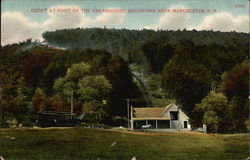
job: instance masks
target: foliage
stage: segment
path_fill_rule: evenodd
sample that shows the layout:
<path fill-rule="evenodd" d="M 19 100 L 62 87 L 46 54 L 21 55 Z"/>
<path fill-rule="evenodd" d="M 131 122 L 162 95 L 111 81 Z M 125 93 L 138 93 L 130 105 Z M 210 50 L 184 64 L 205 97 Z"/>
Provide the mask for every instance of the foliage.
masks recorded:
<path fill-rule="evenodd" d="M 35 91 L 34 95 L 32 99 L 32 101 L 33 111 L 37 113 L 38 112 L 42 112 L 49 109 L 48 106 L 48 101 L 46 96 L 42 89 L 38 88 Z"/>
<path fill-rule="evenodd" d="M 144 55 L 147 59 L 149 61 L 150 67 L 151 68 L 153 73 L 159 73 L 162 69 L 165 63 L 173 56 L 174 52 L 173 46 L 166 42 L 166 41 L 157 40 L 153 40 L 147 42 L 142 45 L 142 50 Z"/>
<path fill-rule="evenodd" d="M 165 66 L 163 72 L 163 81 L 164 89 L 165 89 L 167 93 L 169 93 L 171 97 L 176 98 L 177 102 L 181 104 L 183 110 L 186 111 L 189 116 L 194 119 L 197 118 L 192 114 L 195 104 L 200 102 L 203 97 L 207 94 L 209 88 L 208 88 L 210 81 L 210 74 L 208 70 L 203 66 L 198 64 L 190 63 L 190 61 L 186 61 L 186 59 L 182 59 L 178 58 L 179 59 L 173 59 L 168 62 Z M 185 63 L 189 63 L 190 64 L 185 64 Z"/>
<path fill-rule="evenodd" d="M 79 87 L 78 92 L 81 96 L 81 98 L 85 101 L 94 101 L 92 100 L 101 101 L 109 98 L 109 93 L 112 87 L 111 85 L 106 78 L 102 75 L 98 76 L 90 75 L 91 76 L 86 76 L 80 79 L 78 85 Z"/>
<path fill-rule="evenodd" d="M 203 98 L 200 104 L 196 104 L 196 106 L 195 110 L 198 112 L 202 112 L 203 118 L 203 123 L 207 125 L 209 133 L 210 132 L 221 132 L 219 133 L 228 132 L 232 132 L 234 128 L 233 124 L 234 120 L 233 121 L 232 113 L 228 105 L 228 101 L 226 97 L 221 93 L 217 93 L 213 91 L 212 91 L 204 98 Z"/>
<path fill-rule="evenodd" d="M 218 129 L 218 125 L 219 121 L 218 123 L 218 118 L 217 114 L 213 111 L 206 111 L 203 118 L 203 123 L 207 125 L 208 128 L 208 132 L 213 133 L 217 133 Z"/>
<path fill-rule="evenodd" d="M 2 98 L 1 103 L 5 111 L 15 113 L 28 112 L 27 108 L 28 104 L 34 96 L 36 88 L 42 88 L 45 96 L 48 109 L 60 111 L 69 111 L 70 96 L 74 90 L 74 105 L 76 113 L 81 112 L 84 102 L 79 93 L 77 93 L 78 87 L 78 81 L 82 78 L 80 65 L 74 72 L 67 70 L 76 64 L 84 63 L 89 65 L 87 76 L 97 76 L 102 75 L 108 80 L 112 87 L 107 99 L 108 103 L 108 112 L 112 117 L 117 116 L 123 117 L 127 115 L 126 102 L 127 97 L 131 99 L 130 104 L 136 107 L 145 107 L 150 106 L 149 100 L 154 101 L 156 105 L 162 106 L 166 103 L 173 101 L 180 104 L 183 110 L 185 110 L 191 118 L 192 124 L 197 125 L 201 123 L 204 113 L 194 111 L 194 106 L 199 103 L 206 96 L 211 89 L 225 94 L 229 102 L 228 108 L 233 121 L 232 130 L 241 132 L 245 131 L 245 127 L 244 122 L 247 118 L 248 76 L 248 67 L 249 63 L 245 62 L 249 55 L 249 35 L 245 33 L 229 32 L 199 31 L 194 30 L 190 31 L 185 30 L 181 31 L 147 30 L 110 29 L 90 28 L 85 29 L 81 28 L 75 29 L 68 29 L 46 32 L 43 35 L 47 45 L 42 44 L 38 42 L 33 42 L 29 39 L 23 43 L 1 46 L 1 57 L 2 61 L 0 75 L 1 80 Z M 145 81 L 135 81 L 135 76 L 144 75 Z M 136 69 L 132 67 L 133 72 L 127 67 L 131 64 L 141 67 Z M 219 116 L 217 125 L 221 124 Z M 62 47 L 67 49 L 63 50 L 56 47 Z"/>
<path fill-rule="evenodd" d="M 82 63 L 73 64 L 68 70 L 65 76 L 59 78 L 55 81 L 54 88 L 58 94 L 59 103 L 63 104 L 63 99 L 62 101 L 59 97 L 63 97 L 64 96 L 68 97 L 72 96 L 77 97 L 80 99 L 83 104 L 83 109 L 85 105 L 85 107 L 89 108 L 88 106 L 92 105 L 95 116 L 94 116 L 93 120 L 97 121 L 98 120 L 103 121 L 102 114 L 103 110 L 96 109 L 96 107 L 98 107 L 97 103 L 101 104 L 103 100 L 105 100 L 109 99 L 109 94 L 112 87 L 108 80 L 102 75 L 93 75 L 90 71 L 90 66 L 84 62 L 80 62 Z M 90 115 L 91 111 L 87 109 L 88 115 Z"/>
<path fill-rule="evenodd" d="M 146 29 L 140 30 L 118 29 L 87 28 L 78 28 L 74 29 L 65 29 L 43 33 L 43 37 L 46 42 L 55 46 L 62 47 L 70 49 L 75 48 L 85 49 L 90 48 L 94 50 L 99 49 L 103 49 L 113 54 L 118 55 L 131 62 L 139 62 L 144 63 L 144 58 L 141 49 L 141 44 L 148 41 L 156 41 L 160 40 L 169 42 L 171 45 L 178 43 L 185 38 L 193 41 L 195 45 L 204 46 L 209 46 L 213 44 L 223 46 L 232 46 L 236 48 L 242 48 L 241 50 L 247 46 L 248 40 L 248 34 L 244 33 L 228 32 L 198 31 L 195 30 L 191 31 L 186 30 L 180 31 L 169 31 L 159 30 L 155 31 Z M 164 59 L 158 60 L 160 61 L 160 63 L 165 61 Z M 166 56 L 160 55 L 161 58 Z M 158 46 L 156 43 L 156 49 Z"/>
<path fill-rule="evenodd" d="M 223 74 L 223 80 L 221 86 L 222 86 L 222 90 L 225 94 L 230 100 L 235 96 L 239 96 L 245 99 L 247 99 L 247 98 L 249 94 L 249 87 L 248 89 L 249 83 L 249 62 L 244 62 L 240 65 L 237 65 L 231 70 Z"/>
<path fill-rule="evenodd" d="M 52 55 L 51 51 L 49 51 L 43 48 L 37 48 L 39 49 L 34 48 L 30 50 L 29 50 L 23 54 L 23 55 L 19 60 L 18 69 L 22 76 L 24 76 L 25 80 L 28 85 L 34 89 L 38 86 L 41 81 L 40 81 L 43 76 L 43 73 L 46 67 L 49 65 Z"/>
<path fill-rule="evenodd" d="M 56 92 L 61 94 L 64 95 L 70 96 L 71 95 L 78 90 L 78 83 L 81 78 L 89 74 L 89 65 L 83 62 L 72 65 L 70 68 L 69 68 L 65 76 L 57 79 L 54 84 L 54 88 Z"/>
<path fill-rule="evenodd" d="M 245 122 L 248 119 L 249 107 L 248 97 L 249 93 L 249 62 L 245 61 L 239 65 L 237 65 L 227 72 L 224 73 L 222 77 L 222 82 L 221 86 L 222 90 L 229 100 L 229 106 L 231 110 L 234 121 L 234 127 L 236 131 L 241 132 L 246 131 Z"/>
<path fill-rule="evenodd" d="M 229 106 L 230 109 L 232 113 L 233 122 L 235 131 L 240 132 L 245 132 L 246 130 L 245 121 L 249 119 L 249 104 L 248 100 L 247 100 L 243 98 L 238 96 L 234 96 L 232 100 L 230 101 Z"/>
<path fill-rule="evenodd" d="M 15 107 L 16 105 L 15 112 L 20 113 L 28 112 L 27 111 L 27 100 L 28 102 L 27 95 L 27 89 L 25 87 L 24 79 L 25 78 L 21 77 L 16 81 L 18 82 L 17 87 L 17 95 L 14 99 Z"/>
<path fill-rule="evenodd" d="M 107 121 L 109 116 L 108 112 L 108 108 L 107 104 L 103 104 L 102 102 L 99 102 L 95 100 L 91 101 L 88 101 L 83 104 L 83 110 L 85 114 L 85 120 L 91 121 L 92 122 L 105 123 L 105 121 Z"/>

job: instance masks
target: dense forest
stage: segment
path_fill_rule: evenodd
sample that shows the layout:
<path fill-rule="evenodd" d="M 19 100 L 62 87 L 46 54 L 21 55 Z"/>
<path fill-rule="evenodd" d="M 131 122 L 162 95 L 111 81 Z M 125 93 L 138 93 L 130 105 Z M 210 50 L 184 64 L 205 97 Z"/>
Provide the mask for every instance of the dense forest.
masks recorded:
<path fill-rule="evenodd" d="M 113 125 L 124 124 L 127 114 L 126 99 L 130 99 L 131 105 L 135 107 L 145 107 L 150 106 L 163 107 L 173 102 L 180 106 L 191 118 L 193 126 L 207 125 L 210 132 L 245 132 L 249 124 L 248 117 L 248 87 L 249 77 L 248 73 L 249 63 L 248 59 L 249 49 L 249 34 L 233 32 L 194 31 L 167 31 L 139 30 L 95 28 L 83 29 L 82 28 L 60 30 L 43 33 L 44 43 L 30 40 L 16 44 L 1 46 L 1 79 L 2 95 L 1 104 L 7 117 L 13 116 L 22 122 L 25 114 L 46 111 L 70 111 L 70 98 L 74 98 L 74 113 L 80 114 L 84 112 L 87 121 Z"/>

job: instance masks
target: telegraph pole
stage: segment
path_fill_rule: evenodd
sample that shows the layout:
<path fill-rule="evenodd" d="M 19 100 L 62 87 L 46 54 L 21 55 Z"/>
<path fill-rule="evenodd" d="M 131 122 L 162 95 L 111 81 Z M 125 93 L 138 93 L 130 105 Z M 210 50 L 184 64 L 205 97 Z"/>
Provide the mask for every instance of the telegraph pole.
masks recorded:
<path fill-rule="evenodd" d="M 130 127 L 129 122 L 129 98 L 125 99 L 127 100 L 127 114 L 128 124 L 128 128 L 129 130 L 129 125 Z"/>
<path fill-rule="evenodd" d="M 2 128 L 4 124 L 4 111 L 2 101 L 2 87 L 0 87 L 0 102 L 1 100 L 0 105 L 0 128 Z"/>
<path fill-rule="evenodd" d="M 180 115 L 179 117 L 180 113 L 179 115 L 180 111 L 180 110 L 178 106 L 177 105 L 178 109 L 178 131 L 180 131 Z"/>
<path fill-rule="evenodd" d="M 73 116 L 73 97 L 74 91 L 72 91 L 71 98 L 71 120 Z"/>

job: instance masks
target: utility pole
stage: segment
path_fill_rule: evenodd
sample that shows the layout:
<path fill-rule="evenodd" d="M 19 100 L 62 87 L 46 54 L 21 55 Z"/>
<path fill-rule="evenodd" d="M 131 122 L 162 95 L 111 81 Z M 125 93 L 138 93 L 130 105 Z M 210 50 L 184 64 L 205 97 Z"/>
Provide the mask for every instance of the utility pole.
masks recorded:
<path fill-rule="evenodd" d="M 72 119 L 73 111 L 73 97 L 74 91 L 72 91 L 71 98 L 71 117 Z"/>
<path fill-rule="evenodd" d="M 128 130 L 129 128 L 129 98 L 125 99 L 127 100 L 127 113 L 128 125 Z"/>
<path fill-rule="evenodd" d="M 178 106 L 177 105 L 178 109 L 178 131 L 180 131 L 180 115 L 179 117 L 180 113 L 179 115 L 180 110 Z"/>
<path fill-rule="evenodd" d="M 0 87 L 0 102 L 1 100 L 0 105 L 0 128 L 2 128 L 4 124 L 4 111 L 2 101 L 2 87 Z"/>

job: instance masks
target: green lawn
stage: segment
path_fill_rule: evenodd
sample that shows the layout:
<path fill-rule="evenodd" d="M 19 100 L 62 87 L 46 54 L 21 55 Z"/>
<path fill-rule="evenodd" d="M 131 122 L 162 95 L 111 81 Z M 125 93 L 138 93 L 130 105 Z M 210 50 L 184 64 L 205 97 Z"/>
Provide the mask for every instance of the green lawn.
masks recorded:
<path fill-rule="evenodd" d="M 249 157 L 249 146 L 250 144 L 248 135 L 210 135 L 194 133 L 164 133 L 154 134 L 130 133 L 123 131 L 117 131 L 101 130 L 78 128 L 67 128 L 61 129 L 54 128 L 50 129 L 4 129 L 0 130 L 0 155 L 4 157 L 7 160 L 93 160 L 105 160 L 129 160 L 136 155 L 136 160 L 231 160 L 237 160 Z"/>

